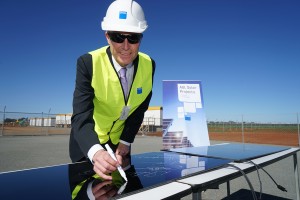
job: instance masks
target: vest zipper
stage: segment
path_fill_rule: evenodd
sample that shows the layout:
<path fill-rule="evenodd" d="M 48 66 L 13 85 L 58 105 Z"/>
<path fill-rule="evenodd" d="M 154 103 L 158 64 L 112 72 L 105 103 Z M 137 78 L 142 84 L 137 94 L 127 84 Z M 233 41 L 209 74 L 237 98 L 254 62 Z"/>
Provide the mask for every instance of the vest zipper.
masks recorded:
<path fill-rule="evenodd" d="M 114 120 L 110 130 L 107 134 L 109 136 L 112 129 L 117 120 L 115 120 L 115 122 Z"/>

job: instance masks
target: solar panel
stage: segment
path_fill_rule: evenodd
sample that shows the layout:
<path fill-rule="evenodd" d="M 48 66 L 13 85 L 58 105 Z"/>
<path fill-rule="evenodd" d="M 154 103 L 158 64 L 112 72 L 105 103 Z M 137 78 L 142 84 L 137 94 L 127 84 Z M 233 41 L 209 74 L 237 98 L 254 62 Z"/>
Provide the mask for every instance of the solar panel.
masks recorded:
<path fill-rule="evenodd" d="M 225 143 L 227 144 L 222 144 L 207 146 L 192 147 L 180 148 L 169 149 L 165 151 L 167 151 L 180 153 L 188 155 L 201 156 L 215 158 L 229 159 L 234 161 L 237 162 L 242 162 L 253 159 L 282 151 L 289 149 L 289 147 L 281 146 L 267 145 L 249 144 L 229 143 Z"/>

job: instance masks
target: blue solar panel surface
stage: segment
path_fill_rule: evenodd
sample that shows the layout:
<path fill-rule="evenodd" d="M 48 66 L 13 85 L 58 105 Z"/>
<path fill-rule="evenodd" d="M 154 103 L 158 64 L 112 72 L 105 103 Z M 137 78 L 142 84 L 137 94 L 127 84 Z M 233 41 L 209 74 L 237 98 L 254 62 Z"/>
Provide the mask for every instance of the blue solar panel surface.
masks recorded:
<path fill-rule="evenodd" d="M 171 149 L 167 150 L 167 151 L 180 153 L 188 155 L 202 156 L 207 157 L 216 158 L 229 159 L 237 162 L 241 162 L 253 159 L 271 154 L 286 150 L 290 148 L 291 147 L 280 146 L 268 145 L 250 144 L 228 143 L 224 143 L 226 144 L 221 144 L 208 146 L 194 147 L 179 148 Z"/>
<path fill-rule="evenodd" d="M 136 174 L 141 181 L 143 187 L 147 187 L 175 180 L 193 175 L 202 173 L 216 168 L 221 167 L 230 162 L 230 160 L 201 157 L 196 156 L 184 155 L 179 154 L 170 152 L 151 152 L 149 153 L 138 154 L 132 156 L 132 162 L 135 168 Z"/>
<path fill-rule="evenodd" d="M 147 153 L 133 155 L 129 158 L 127 170 L 125 170 L 128 180 L 127 184 L 117 171 L 112 174 L 113 178 L 112 182 L 103 180 L 97 176 L 93 170 L 93 165 L 89 162 L 85 162 L 27 170 L 4 173 L 0 173 L 0 199 L 8 199 L 12 200 L 17 199 L 41 199 L 45 200 L 60 199 L 89 199 L 87 191 L 92 189 L 98 195 L 105 195 L 117 198 L 133 193 L 139 192 L 171 182 L 181 178 L 190 176 L 208 171 L 216 168 L 221 167 L 230 162 L 229 160 L 201 157 L 197 156 L 183 155 L 171 152 L 151 152 Z M 109 191 L 109 193 L 105 193 L 102 191 Z"/>

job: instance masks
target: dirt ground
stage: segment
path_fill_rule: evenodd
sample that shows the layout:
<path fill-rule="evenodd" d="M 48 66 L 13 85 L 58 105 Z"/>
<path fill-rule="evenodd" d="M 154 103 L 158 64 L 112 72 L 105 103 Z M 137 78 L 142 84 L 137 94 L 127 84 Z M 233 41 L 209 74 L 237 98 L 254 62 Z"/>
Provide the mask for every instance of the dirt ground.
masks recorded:
<path fill-rule="evenodd" d="M 3 132 L 0 126 L 0 136 L 2 132 L 3 137 L 4 136 L 26 136 L 26 135 L 30 136 L 53 135 L 61 135 L 70 134 L 71 129 L 70 128 L 66 128 L 48 127 L 32 127 L 29 126 L 25 127 L 4 127 Z"/>
<path fill-rule="evenodd" d="M 285 133 L 266 131 L 261 131 L 259 132 L 245 132 L 243 137 L 242 133 L 238 132 L 220 133 L 210 133 L 209 136 L 210 140 L 222 141 L 243 142 L 247 143 L 268 144 L 278 145 L 289 146 L 299 146 L 299 143 L 298 134 L 292 133 Z"/>
<path fill-rule="evenodd" d="M 283 132 L 272 130 L 259 130 L 261 131 L 249 132 L 245 132 L 243 137 L 242 132 L 220 132 L 222 133 L 210 132 L 209 135 L 209 139 L 211 140 L 218 141 L 239 142 L 251 143 L 262 144 L 271 144 L 275 145 L 292 146 L 299 146 L 299 142 L 298 135 L 296 132 L 286 133 L 288 132 Z M 154 136 L 162 136 L 162 132 L 150 132 L 152 133 L 147 133 L 147 135 Z"/>
<path fill-rule="evenodd" d="M 262 144 L 268 144 L 290 146 L 299 146 L 299 140 L 297 132 L 292 132 L 290 133 L 273 130 L 260 130 L 253 132 L 246 132 L 243 134 L 240 132 L 209 132 L 209 136 L 210 140 L 220 141 L 237 142 L 253 143 Z M 43 127 L 4 127 L 3 131 L 1 126 L 0 127 L 0 135 L 8 136 L 23 135 L 31 135 L 29 136 L 38 135 L 55 135 L 70 134 L 70 128 Z M 156 136 L 161 137 L 163 132 L 149 132 L 144 134 L 148 136 Z M 138 133 L 141 135 L 143 133 Z"/>

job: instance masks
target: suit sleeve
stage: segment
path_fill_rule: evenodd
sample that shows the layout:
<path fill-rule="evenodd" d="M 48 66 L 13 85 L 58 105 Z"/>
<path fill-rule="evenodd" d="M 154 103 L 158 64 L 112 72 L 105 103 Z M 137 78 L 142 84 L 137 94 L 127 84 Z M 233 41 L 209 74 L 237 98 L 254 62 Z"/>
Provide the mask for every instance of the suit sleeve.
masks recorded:
<path fill-rule="evenodd" d="M 92 55 L 86 54 L 78 58 L 77 63 L 76 77 L 75 88 L 73 96 L 73 114 L 71 120 L 72 128 L 71 133 L 74 141 L 73 142 L 78 144 L 73 146 L 73 148 L 78 148 L 73 151 L 81 152 L 82 156 L 86 157 L 89 150 L 92 146 L 96 144 L 100 144 L 96 133 L 94 130 L 95 123 L 93 119 L 93 114 L 94 106 L 93 102 L 94 94 L 94 90 L 91 85 L 92 75 Z"/>
<path fill-rule="evenodd" d="M 129 143 L 133 143 L 133 142 L 138 131 L 142 123 L 144 118 L 144 114 L 148 109 L 149 105 L 152 95 L 152 89 L 151 91 L 147 97 L 137 109 L 129 116 L 125 122 L 125 126 L 121 136 L 120 139 Z M 152 58 L 152 68 L 153 66 L 152 75 L 152 86 L 153 84 L 155 69 L 156 65 L 154 60 Z"/>

